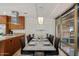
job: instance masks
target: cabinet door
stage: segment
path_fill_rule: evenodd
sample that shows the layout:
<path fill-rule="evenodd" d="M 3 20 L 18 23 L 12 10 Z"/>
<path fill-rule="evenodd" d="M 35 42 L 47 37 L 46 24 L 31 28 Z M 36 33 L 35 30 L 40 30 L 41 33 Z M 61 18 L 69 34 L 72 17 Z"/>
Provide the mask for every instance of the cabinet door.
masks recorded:
<path fill-rule="evenodd" d="M 11 41 L 9 40 L 5 40 L 4 43 L 4 53 L 5 57 L 7 54 L 8 56 L 12 55 L 12 50 L 13 52 Z"/>
<path fill-rule="evenodd" d="M 16 24 L 11 23 L 11 17 L 9 17 L 10 22 L 9 23 L 9 28 L 12 29 L 24 29 L 25 27 L 25 17 L 23 16 L 19 16 L 19 22 L 20 23 Z"/>
<path fill-rule="evenodd" d="M 19 16 L 19 20 L 20 26 L 19 24 L 19 29 L 24 29 L 25 27 L 25 17 L 23 16 Z"/>
<path fill-rule="evenodd" d="M 17 42 L 15 42 L 16 46 L 16 51 L 20 49 L 21 47 L 20 40 L 21 38 L 20 37 L 16 37 L 15 41 Z"/>
<path fill-rule="evenodd" d="M 23 49 L 25 46 L 25 36 L 23 36 L 25 35 L 21 36 L 21 48 Z"/>
<path fill-rule="evenodd" d="M 18 37 L 16 37 L 12 39 L 12 50 L 13 50 L 12 54 L 15 54 L 13 53 L 17 52 L 17 49 L 18 51 L 21 47 L 20 42 L 20 38 Z"/>
<path fill-rule="evenodd" d="M 6 33 L 7 35 L 9 28 L 9 23 L 8 25 L 9 19 L 8 21 L 8 16 L 6 16 L 0 15 L 0 24 L 5 24 L 6 29 L 5 27 Z"/>
<path fill-rule="evenodd" d="M 0 16 L 0 24 L 6 24 L 7 22 L 7 16 L 2 16 L 4 15 Z"/>
<path fill-rule="evenodd" d="M 17 37 L 13 38 L 12 38 L 8 40 L 4 41 L 4 52 L 5 54 L 3 55 L 9 55 L 9 56 L 14 54 L 20 47 L 20 43 Z"/>
<path fill-rule="evenodd" d="M 12 38 L 12 50 L 13 50 L 12 54 L 14 54 L 15 53 L 17 49 L 16 44 L 16 38 Z"/>
<path fill-rule="evenodd" d="M 3 44 L 4 44 L 2 40 L 0 43 L 0 55 L 1 57 L 4 53 L 4 48 Z"/>

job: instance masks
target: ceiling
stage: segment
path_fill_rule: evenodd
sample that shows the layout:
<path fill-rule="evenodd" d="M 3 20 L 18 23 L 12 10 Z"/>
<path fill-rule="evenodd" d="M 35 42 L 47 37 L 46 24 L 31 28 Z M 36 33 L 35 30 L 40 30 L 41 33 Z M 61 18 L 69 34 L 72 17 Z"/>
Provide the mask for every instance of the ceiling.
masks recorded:
<path fill-rule="evenodd" d="M 38 16 L 44 16 L 42 17 L 51 19 L 56 17 L 61 14 L 73 5 L 73 3 L 36 3 L 38 4 L 32 3 L 0 3 L 0 15 L 4 14 L 7 15 L 11 15 L 11 11 L 18 11 L 19 13 L 19 15 L 24 15 L 28 17 L 35 18 Z"/>

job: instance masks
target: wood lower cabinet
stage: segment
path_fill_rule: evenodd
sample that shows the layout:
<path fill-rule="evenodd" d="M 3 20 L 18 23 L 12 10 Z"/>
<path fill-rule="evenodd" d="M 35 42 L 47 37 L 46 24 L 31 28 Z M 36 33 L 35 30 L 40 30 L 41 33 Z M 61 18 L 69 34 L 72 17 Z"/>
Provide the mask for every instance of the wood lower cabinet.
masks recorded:
<path fill-rule="evenodd" d="M 4 46 L 3 47 L 4 44 L 1 40 L 0 45 L 0 56 L 2 56 L 4 51 L 4 48 L 3 50 Z"/>
<path fill-rule="evenodd" d="M 25 46 L 25 36 L 21 36 L 21 42 L 20 40 L 21 45 L 21 49 L 23 49 Z"/>
<path fill-rule="evenodd" d="M 21 48 L 22 50 L 22 45 L 23 43 L 21 42 L 25 42 L 24 36 L 25 38 L 24 34 L 23 36 L 20 36 L 9 39 L 5 40 L 0 42 L 0 57 L 2 55 L 7 56 L 11 56 Z M 24 46 L 25 46 L 25 45 L 24 44 Z"/>
<path fill-rule="evenodd" d="M 4 56 L 8 56 L 12 54 L 13 49 L 12 48 L 11 40 L 7 40 L 3 41 L 4 45 L 3 44 L 4 48 Z"/>

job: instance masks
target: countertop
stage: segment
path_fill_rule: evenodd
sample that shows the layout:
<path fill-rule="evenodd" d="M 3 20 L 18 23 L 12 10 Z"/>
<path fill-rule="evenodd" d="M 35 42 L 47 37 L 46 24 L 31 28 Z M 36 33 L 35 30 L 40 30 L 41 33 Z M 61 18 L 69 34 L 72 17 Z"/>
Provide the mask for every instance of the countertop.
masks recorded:
<path fill-rule="evenodd" d="M 3 36 L 0 36 L 0 41 L 6 40 L 9 39 L 20 36 L 25 35 L 22 33 L 13 33 L 15 34 L 10 34 L 12 35 L 8 34 Z"/>

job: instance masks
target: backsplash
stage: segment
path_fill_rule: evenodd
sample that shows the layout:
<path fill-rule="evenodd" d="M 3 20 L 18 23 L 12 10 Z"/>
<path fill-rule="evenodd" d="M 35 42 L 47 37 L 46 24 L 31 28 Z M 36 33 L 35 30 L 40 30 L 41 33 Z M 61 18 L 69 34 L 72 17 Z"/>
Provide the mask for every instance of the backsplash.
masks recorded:
<path fill-rule="evenodd" d="M 22 30 L 18 29 L 16 30 L 12 30 L 14 34 L 15 33 L 25 33 L 25 30 Z"/>

